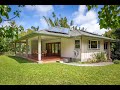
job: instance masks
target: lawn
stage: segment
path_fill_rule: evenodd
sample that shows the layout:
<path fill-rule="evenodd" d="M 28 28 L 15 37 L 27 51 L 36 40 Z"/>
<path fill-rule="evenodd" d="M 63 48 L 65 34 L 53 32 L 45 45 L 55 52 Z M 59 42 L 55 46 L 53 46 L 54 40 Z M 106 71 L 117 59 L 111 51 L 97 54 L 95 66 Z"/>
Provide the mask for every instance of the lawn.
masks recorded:
<path fill-rule="evenodd" d="M 59 63 L 55 63 L 41 64 L 33 63 L 24 59 L 16 57 L 10 57 L 2 55 L 1 57 L 0 55 L 0 84 L 3 85 L 9 84 L 9 85 L 13 84 L 12 85 L 18 84 L 16 85 L 24 85 L 22 84 L 29 85 L 33 84 L 42 85 L 50 85 L 48 84 L 57 85 L 62 85 L 60 84 L 69 85 L 105 85 L 103 84 L 112 85 L 120 85 L 120 64 L 115 64 L 106 66 L 96 67 L 86 67 L 72 66 Z"/>

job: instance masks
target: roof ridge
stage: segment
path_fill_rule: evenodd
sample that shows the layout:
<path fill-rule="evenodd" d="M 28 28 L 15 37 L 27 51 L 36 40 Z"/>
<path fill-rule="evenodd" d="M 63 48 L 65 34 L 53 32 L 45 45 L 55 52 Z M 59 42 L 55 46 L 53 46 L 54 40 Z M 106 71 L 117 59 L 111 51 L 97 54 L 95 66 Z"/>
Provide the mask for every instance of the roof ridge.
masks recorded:
<path fill-rule="evenodd" d="M 96 34 L 88 31 L 81 30 L 81 31 L 91 34 L 101 36 L 103 35 Z"/>

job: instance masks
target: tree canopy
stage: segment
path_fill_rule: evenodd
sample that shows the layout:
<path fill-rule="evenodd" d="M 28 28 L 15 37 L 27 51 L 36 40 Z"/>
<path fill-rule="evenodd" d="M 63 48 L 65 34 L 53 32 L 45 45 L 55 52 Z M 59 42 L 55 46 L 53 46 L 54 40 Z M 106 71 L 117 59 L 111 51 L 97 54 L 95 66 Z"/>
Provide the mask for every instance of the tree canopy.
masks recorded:
<path fill-rule="evenodd" d="M 67 18 L 68 17 L 57 17 L 55 13 L 53 11 L 52 14 L 53 20 L 52 18 L 48 18 L 44 16 L 43 17 L 47 23 L 49 27 L 50 26 L 53 27 L 58 26 L 66 28 L 71 28 L 69 27 L 73 25 L 73 21 L 72 19 L 69 24 L 68 22 L 69 22 Z"/>
<path fill-rule="evenodd" d="M 0 23 L 2 23 L 4 21 L 10 21 L 17 17 L 20 17 L 20 12 L 22 11 L 18 10 L 12 11 L 11 7 L 9 6 L 11 5 L 0 5 Z M 11 12 L 15 15 L 12 17 L 10 17 L 9 14 Z M 24 7 L 26 5 L 18 5 L 18 7 Z"/>
<path fill-rule="evenodd" d="M 107 29 L 116 29 L 120 28 L 120 5 L 103 5 L 103 6 L 99 12 L 98 13 L 99 22 L 100 26 L 100 29 L 104 28 Z M 98 5 L 87 5 L 89 11 L 90 10 L 93 8 L 98 8 Z"/>
<path fill-rule="evenodd" d="M 111 56 L 112 59 L 116 59 L 120 60 L 120 29 L 113 29 L 115 30 L 110 30 L 106 32 L 105 32 L 104 36 L 117 40 L 116 41 L 115 43 L 111 43 L 111 53 L 112 51 Z"/>

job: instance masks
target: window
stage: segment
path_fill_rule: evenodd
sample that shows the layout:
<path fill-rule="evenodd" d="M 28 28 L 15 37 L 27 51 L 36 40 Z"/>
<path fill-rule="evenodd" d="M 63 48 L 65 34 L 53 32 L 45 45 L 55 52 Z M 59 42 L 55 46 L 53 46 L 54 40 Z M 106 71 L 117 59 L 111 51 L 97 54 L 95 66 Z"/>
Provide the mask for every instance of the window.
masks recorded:
<path fill-rule="evenodd" d="M 107 49 L 108 47 L 108 42 L 104 42 L 104 49 Z"/>
<path fill-rule="evenodd" d="M 80 48 L 80 40 L 75 40 L 75 48 Z"/>
<path fill-rule="evenodd" d="M 100 41 L 94 40 L 89 40 L 89 44 L 87 45 L 89 45 L 89 49 L 99 49 L 100 47 Z"/>

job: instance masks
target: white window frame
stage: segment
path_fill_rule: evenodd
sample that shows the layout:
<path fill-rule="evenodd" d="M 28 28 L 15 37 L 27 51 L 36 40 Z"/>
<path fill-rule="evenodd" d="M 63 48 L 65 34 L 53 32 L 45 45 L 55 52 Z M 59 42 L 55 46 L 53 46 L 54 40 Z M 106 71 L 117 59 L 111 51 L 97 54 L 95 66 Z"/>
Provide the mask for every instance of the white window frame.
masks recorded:
<path fill-rule="evenodd" d="M 75 49 L 80 49 L 80 48 L 81 46 L 80 45 L 80 41 L 81 40 L 77 39 L 74 41 L 79 40 L 79 44 L 77 44 L 75 42 Z M 76 45 L 79 45 L 80 47 L 78 48 L 76 48 Z"/>
<path fill-rule="evenodd" d="M 99 43 L 98 45 L 98 42 L 100 42 L 100 40 L 93 40 L 88 40 L 88 48 L 90 49 L 100 49 L 100 45 L 99 48 L 98 47 Z M 97 43 L 97 47 L 98 48 L 91 48 L 91 41 L 96 41 Z M 90 41 L 90 45 L 89 42 L 89 41 Z"/>

